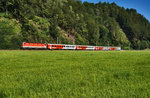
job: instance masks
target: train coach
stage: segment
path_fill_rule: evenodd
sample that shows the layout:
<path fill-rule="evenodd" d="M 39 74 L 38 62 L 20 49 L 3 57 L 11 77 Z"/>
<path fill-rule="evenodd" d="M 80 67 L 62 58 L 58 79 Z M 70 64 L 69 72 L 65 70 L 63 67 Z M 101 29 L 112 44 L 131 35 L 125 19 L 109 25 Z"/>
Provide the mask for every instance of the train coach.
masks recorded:
<path fill-rule="evenodd" d="M 100 46 L 94 46 L 80 45 L 73 45 L 59 44 L 52 44 L 38 43 L 29 43 L 23 42 L 21 46 L 22 49 L 42 49 L 57 50 L 100 50 L 107 51 L 107 50 L 114 51 L 120 51 L 121 49 L 121 47 L 114 47 Z"/>
<path fill-rule="evenodd" d="M 58 44 L 48 44 L 47 47 L 48 49 L 53 50 L 103 50 L 107 51 L 105 50 L 115 51 L 119 51 L 122 49 L 119 47 L 113 47 L 99 46 L 94 46 L 80 45 L 72 45 Z"/>

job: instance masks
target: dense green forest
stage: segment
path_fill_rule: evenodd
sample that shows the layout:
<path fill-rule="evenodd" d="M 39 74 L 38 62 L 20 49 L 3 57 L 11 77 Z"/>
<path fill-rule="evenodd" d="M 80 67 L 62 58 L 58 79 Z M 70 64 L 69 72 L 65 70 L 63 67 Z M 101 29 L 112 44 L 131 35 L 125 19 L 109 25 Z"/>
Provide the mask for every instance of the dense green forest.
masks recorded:
<path fill-rule="evenodd" d="M 0 49 L 15 49 L 19 48 L 19 44 L 24 41 L 25 42 L 33 42 L 52 43 L 56 43 L 58 38 L 60 44 L 68 44 L 101 45 L 105 46 L 109 44 L 111 46 L 120 46 L 124 49 L 146 49 L 150 47 L 150 23 L 145 17 L 140 14 L 134 9 L 127 9 L 118 6 L 114 3 L 102 3 L 100 2 L 96 4 L 92 3 L 85 2 L 83 3 L 79 0 L 0 0 Z"/>

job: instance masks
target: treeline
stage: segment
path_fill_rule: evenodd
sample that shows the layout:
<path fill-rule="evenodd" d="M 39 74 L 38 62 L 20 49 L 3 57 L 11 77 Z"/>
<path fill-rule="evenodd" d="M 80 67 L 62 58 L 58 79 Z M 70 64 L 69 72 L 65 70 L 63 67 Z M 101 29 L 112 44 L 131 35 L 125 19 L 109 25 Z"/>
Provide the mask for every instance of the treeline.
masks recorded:
<path fill-rule="evenodd" d="M 92 3 L 85 2 L 83 3 L 79 0 L 1 0 L 0 3 L 0 49 L 15 49 L 19 48 L 19 44 L 24 41 L 27 42 L 31 42 L 56 43 L 59 38 L 59 43 L 64 44 L 73 44 L 96 45 L 101 45 L 105 46 L 109 44 L 111 46 L 120 46 L 124 49 L 146 49 L 150 47 L 150 24 L 148 20 L 134 9 L 125 9 L 116 5 L 115 3 L 102 3 L 100 2 L 96 4 Z"/>

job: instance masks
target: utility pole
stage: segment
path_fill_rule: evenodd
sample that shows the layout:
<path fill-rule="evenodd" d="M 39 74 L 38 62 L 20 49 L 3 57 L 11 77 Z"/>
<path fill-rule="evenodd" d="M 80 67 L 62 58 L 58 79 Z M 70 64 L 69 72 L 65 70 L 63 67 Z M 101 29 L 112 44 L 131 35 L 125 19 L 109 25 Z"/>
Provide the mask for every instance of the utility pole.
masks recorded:
<path fill-rule="evenodd" d="M 59 42 L 59 38 L 57 36 L 57 45 Z"/>
<path fill-rule="evenodd" d="M 107 51 L 109 48 L 109 40 L 108 42 L 107 40 L 108 44 Z"/>
<path fill-rule="evenodd" d="M 74 39 L 71 41 L 73 41 L 73 45 L 75 45 L 75 40 L 76 42 L 75 36 Z"/>
<path fill-rule="evenodd" d="M 109 46 L 109 40 L 108 42 L 108 48 Z"/>
<path fill-rule="evenodd" d="M 122 40 L 122 36 L 120 31 L 120 46 L 121 48 Z"/>

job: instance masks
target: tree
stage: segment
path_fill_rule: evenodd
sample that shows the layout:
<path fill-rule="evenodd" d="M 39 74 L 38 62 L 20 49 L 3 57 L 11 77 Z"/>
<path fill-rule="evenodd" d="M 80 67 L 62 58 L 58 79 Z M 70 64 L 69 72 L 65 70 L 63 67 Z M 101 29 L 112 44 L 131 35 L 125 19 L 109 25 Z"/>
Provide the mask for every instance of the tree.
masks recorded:
<path fill-rule="evenodd" d="M 15 20 L 10 20 L 6 18 L 2 18 L 0 21 L 0 49 L 12 49 L 16 48 L 15 49 L 19 47 L 19 43 L 21 42 L 20 31 L 21 33 L 21 28 L 17 21 Z"/>

